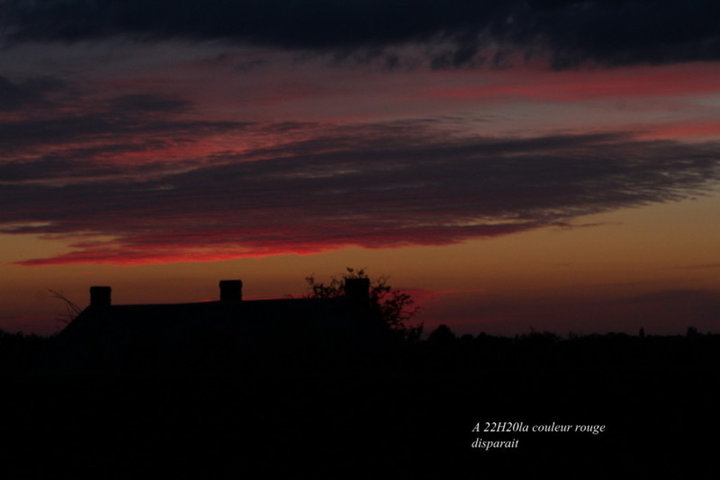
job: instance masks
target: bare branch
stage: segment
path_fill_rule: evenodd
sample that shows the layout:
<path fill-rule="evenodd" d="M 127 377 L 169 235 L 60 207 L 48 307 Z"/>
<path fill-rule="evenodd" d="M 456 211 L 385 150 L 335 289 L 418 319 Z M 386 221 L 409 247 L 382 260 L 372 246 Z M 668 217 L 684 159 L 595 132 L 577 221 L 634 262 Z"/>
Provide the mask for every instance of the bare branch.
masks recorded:
<path fill-rule="evenodd" d="M 65 311 L 59 313 L 57 319 L 60 323 L 68 324 L 82 312 L 82 308 L 66 297 L 62 291 L 58 291 L 51 289 L 47 289 L 51 297 L 61 301 Z"/>

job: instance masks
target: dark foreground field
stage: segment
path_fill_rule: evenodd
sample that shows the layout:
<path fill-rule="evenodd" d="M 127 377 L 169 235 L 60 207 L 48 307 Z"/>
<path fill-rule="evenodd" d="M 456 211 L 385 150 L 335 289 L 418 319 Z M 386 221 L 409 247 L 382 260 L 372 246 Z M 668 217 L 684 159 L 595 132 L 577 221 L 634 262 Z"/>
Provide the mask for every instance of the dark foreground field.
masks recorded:
<path fill-rule="evenodd" d="M 718 478 L 718 428 L 720 336 L 695 334 L 675 337 L 608 335 L 561 339 L 549 334 L 532 334 L 511 339 L 487 336 L 455 338 L 441 333 L 417 343 L 389 342 L 376 345 L 341 345 L 306 348 L 272 345 L 240 352 L 206 344 L 193 350 L 140 356 L 129 370 L 94 365 L 94 369 L 68 371 L 56 367 L 61 362 L 51 340 L 4 334 L 0 337 L 0 360 L 2 364 L 0 479 L 93 478 L 97 479 L 166 478 L 307 478 L 311 479 L 520 478 Z M 570 427 L 568 432 L 532 432 L 532 426 L 554 424 Z M 599 433 L 573 431 L 576 425 L 605 426 Z M 477 439 L 490 443 L 498 448 L 472 448 Z"/>

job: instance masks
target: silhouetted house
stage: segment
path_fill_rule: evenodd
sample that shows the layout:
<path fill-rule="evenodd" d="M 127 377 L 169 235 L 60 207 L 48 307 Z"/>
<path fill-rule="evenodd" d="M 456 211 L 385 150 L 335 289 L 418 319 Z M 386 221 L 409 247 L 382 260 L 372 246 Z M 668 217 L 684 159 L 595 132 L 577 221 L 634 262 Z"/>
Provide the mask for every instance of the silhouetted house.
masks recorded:
<path fill-rule="evenodd" d="M 346 296 L 331 298 L 292 298 L 265 300 L 243 300 L 241 280 L 220 281 L 220 301 L 174 304 L 112 305 L 110 287 L 96 286 L 90 288 L 90 305 L 77 316 L 56 338 L 59 364 L 68 364 L 70 369 L 95 365 L 140 369 L 144 366 L 189 361 L 197 363 L 221 361 L 223 356 L 237 357 L 248 352 L 253 353 L 299 351 L 303 349 L 333 348 L 347 344 L 367 341 L 383 328 L 371 318 L 369 306 L 369 281 L 365 279 L 346 279 Z"/>

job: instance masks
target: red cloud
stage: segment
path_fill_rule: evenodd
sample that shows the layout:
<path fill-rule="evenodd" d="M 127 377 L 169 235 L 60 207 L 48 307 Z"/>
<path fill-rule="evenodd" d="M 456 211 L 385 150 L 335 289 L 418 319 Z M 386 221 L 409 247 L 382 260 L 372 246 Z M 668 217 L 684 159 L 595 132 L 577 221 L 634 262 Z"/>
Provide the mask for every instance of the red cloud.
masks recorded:
<path fill-rule="evenodd" d="M 568 225 L 578 216 L 622 207 L 670 200 L 692 194 L 717 176 L 720 145 L 687 145 L 675 142 L 639 141 L 626 135 L 610 134 L 550 136 L 534 138 L 453 138 L 412 123 L 339 129 L 320 136 L 236 156 L 229 153 L 190 166 L 186 171 L 155 171 L 152 178 L 129 177 L 121 170 L 105 179 L 88 179 L 84 182 L 37 185 L 19 182 L 0 192 L 0 199 L 6 207 L 0 214 L 5 233 L 28 233 L 60 238 L 82 235 L 82 241 L 71 246 L 72 251 L 59 256 L 21 261 L 24 266 L 76 263 L 105 263 L 126 264 L 221 260 L 252 256 L 314 253 L 353 245 L 371 248 L 450 244 L 472 238 L 491 237 L 545 226 Z M 94 241 L 110 237 L 112 241 Z"/>
<path fill-rule="evenodd" d="M 511 76 L 503 72 L 482 72 L 482 76 L 471 77 L 481 85 L 462 86 L 432 90 L 419 94 L 424 98 L 433 98 L 454 99 L 459 101 L 480 100 L 496 101 L 517 97 L 549 101 L 567 101 L 571 102 L 599 98 L 631 98 L 657 96 L 678 96 L 711 94 L 720 92 L 720 65 L 713 63 L 695 63 L 681 66 L 631 68 L 603 70 L 549 71 L 526 69 L 523 75 L 518 69 L 512 70 Z"/>

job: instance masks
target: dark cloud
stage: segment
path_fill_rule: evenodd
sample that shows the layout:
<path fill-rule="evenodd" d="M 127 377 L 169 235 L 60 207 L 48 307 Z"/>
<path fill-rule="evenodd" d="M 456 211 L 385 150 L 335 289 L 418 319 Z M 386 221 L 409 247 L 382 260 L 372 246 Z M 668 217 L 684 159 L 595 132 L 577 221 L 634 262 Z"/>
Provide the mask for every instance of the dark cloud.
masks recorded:
<path fill-rule="evenodd" d="M 146 140 L 133 144 L 105 144 L 93 147 L 70 148 L 35 156 L 31 160 L 0 163 L 0 182 L 9 183 L 28 181 L 37 182 L 59 180 L 68 181 L 101 177 L 123 176 L 140 178 L 166 171 L 176 171 L 184 167 L 182 161 L 171 165 L 157 164 L 123 165 L 109 162 L 114 158 L 121 157 L 126 154 L 133 154 L 159 150 L 169 146 L 169 142 L 160 140 Z"/>
<path fill-rule="evenodd" d="M 374 248 L 410 245 L 440 245 L 475 238 L 507 234 L 540 227 L 571 225 L 578 216 L 619 208 L 674 200 L 701 192 L 704 186 L 719 177 L 720 145 L 637 140 L 622 134 L 560 135 L 531 138 L 469 138 L 436 131 L 425 123 L 402 123 L 337 128 L 316 137 L 243 153 L 219 152 L 185 172 L 167 171 L 148 178 L 119 175 L 101 180 L 50 185 L 7 182 L 0 192 L 0 221 L 6 232 L 67 236 L 84 235 L 71 253 L 57 258 L 29 260 L 25 264 L 89 262 L 125 263 L 209 259 L 294 252 L 306 253 L 352 245 Z M 94 243 L 93 236 L 106 238 Z"/>
<path fill-rule="evenodd" d="M 566 67 L 590 60 L 604 64 L 659 63 L 696 60 L 715 60 L 720 58 L 720 4 L 713 0 L 502 0 L 486 1 L 464 0 L 413 0 L 310 0 L 301 2 L 290 0 L 158 0 L 151 2 L 135 0 L 49 0 L 42 2 L 7 0 L 0 2 L 0 25 L 7 41 L 77 41 L 122 35 L 142 40 L 179 39 L 201 40 L 216 39 L 286 48 L 346 51 L 364 50 L 377 52 L 388 46 L 409 42 L 450 44 L 449 50 L 429 54 L 436 67 L 462 66 L 486 60 L 483 49 L 494 50 L 487 59 L 502 64 L 504 53 L 498 49 L 518 49 L 526 55 L 549 54 L 555 67 Z M 398 59 L 390 55 L 385 60 L 391 64 Z"/>
<path fill-rule="evenodd" d="M 193 106 L 192 102 L 182 99 L 149 94 L 134 94 L 117 97 L 112 99 L 109 106 L 110 111 L 116 114 L 140 114 L 157 112 L 168 113 L 175 113 L 187 111 Z"/>
<path fill-rule="evenodd" d="M 150 104 L 138 105 L 133 99 L 132 105 L 124 96 L 119 104 L 113 103 L 110 109 L 94 112 L 35 119 L 0 121 L 0 149 L 9 152 L 33 147 L 42 148 L 49 145 L 96 141 L 114 144 L 120 137 L 127 141 L 141 141 L 146 138 L 172 137 L 177 139 L 186 138 L 195 138 L 210 134 L 239 129 L 249 126 L 251 122 L 187 120 L 179 120 L 163 115 L 158 116 L 146 115 L 155 111 L 178 109 L 177 105 Z"/>
<path fill-rule="evenodd" d="M 63 81 L 50 77 L 39 77 L 27 79 L 17 82 L 4 77 L 0 75 L 0 112 L 17 110 L 28 107 L 47 105 L 50 103 L 47 97 L 50 93 L 62 89 L 64 85 Z"/>
<path fill-rule="evenodd" d="M 194 163 L 190 155 L 182 153 L 185 149 L 210 136 L 231 132 L 238 133 L 254 125 L 249 122 L 199 120 L 191 116 L 186 119 L 181 115 L 193 109 L 193 103 L 179 98 L 144 93 L 76 103 L 83 107 L 82 111 L 69 103 L 59 109 L 49 108 L 24 117 L 8 116 L 0 121 L 0 150 L 4 154 L 0 161 L 0 182 L 5 185 L 20 182 L 42 183 L 86 181 L 103 177 L 116 178 L 149 178 L 163 173 L 180 171 L 191 167 Z M 278 124 L 278 129 L 292 129 L 291 125 Z"/>

